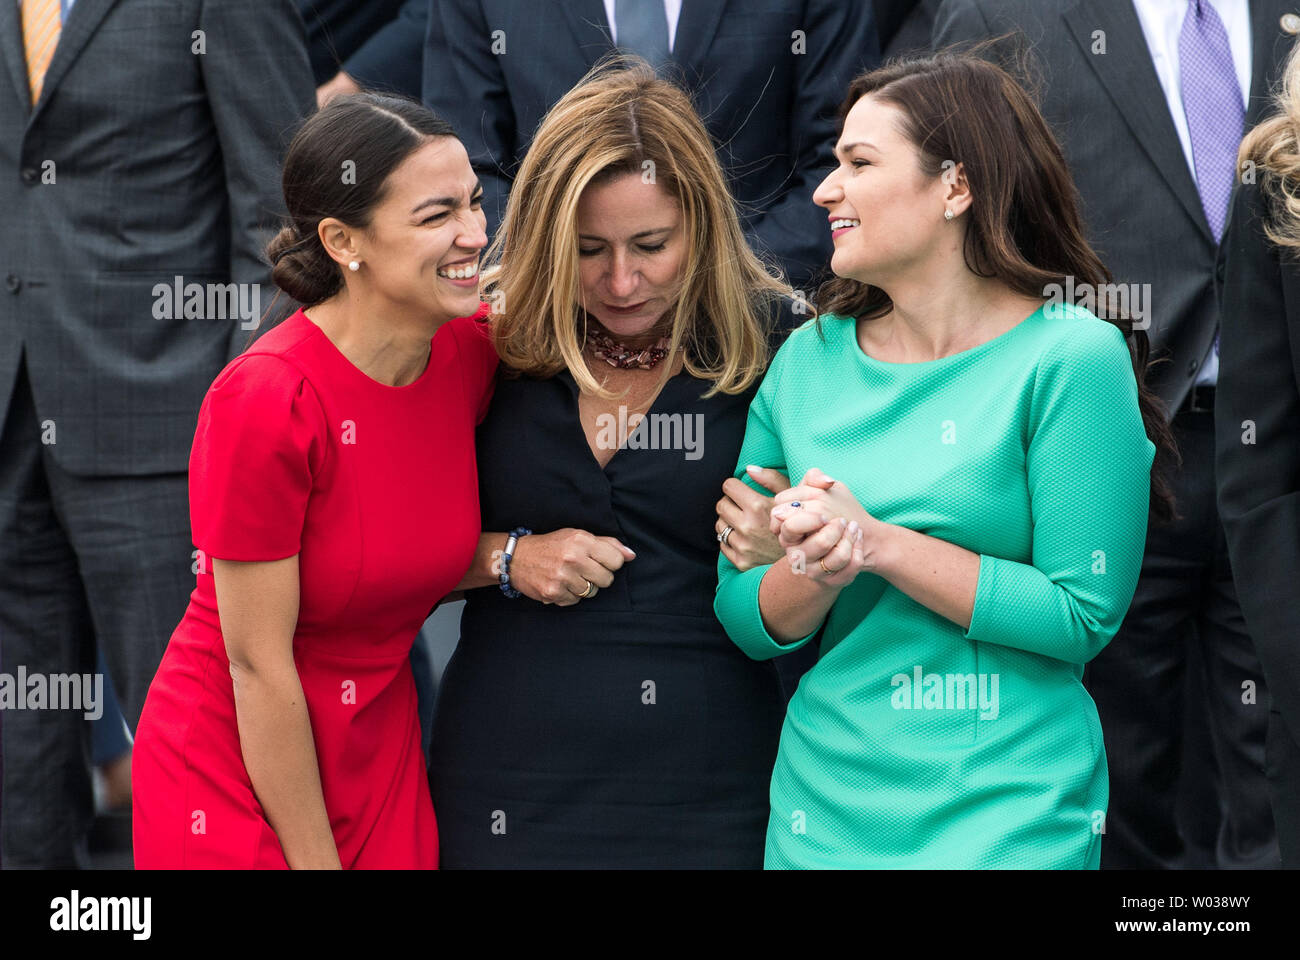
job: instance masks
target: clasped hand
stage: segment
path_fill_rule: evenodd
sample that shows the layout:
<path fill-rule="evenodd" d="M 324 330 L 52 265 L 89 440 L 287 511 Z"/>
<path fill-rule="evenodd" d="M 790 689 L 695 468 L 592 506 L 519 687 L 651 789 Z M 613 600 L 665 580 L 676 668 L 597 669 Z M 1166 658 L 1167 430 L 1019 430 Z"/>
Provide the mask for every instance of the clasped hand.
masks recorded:
<path fill-rule="evenodd" d="M 829 586 L 844 586 L 867 568 L 867 552 L 864 542 L 864 533 L 878 522 L 865 511 L 845 484 L 834 480 L 816 467 L 806 472 L 800 484 L 776 494 L 771 514 L 771 528 L 795 570 Z"/>

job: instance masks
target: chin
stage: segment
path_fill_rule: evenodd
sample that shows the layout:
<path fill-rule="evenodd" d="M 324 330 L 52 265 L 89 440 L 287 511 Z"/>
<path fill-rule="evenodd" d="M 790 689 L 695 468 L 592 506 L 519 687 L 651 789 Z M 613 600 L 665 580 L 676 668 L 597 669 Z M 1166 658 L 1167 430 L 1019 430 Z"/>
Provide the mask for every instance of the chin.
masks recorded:
<path fill-rule="evenodd" d="M 861 257 L 856 257 L 846 250 L 837 250 L 833 253 L 830 263 L 831 270 L 838 277 L 849 279 L 863 283 L 871 283 L 871 276 L 872 272 L 867 264 L 864 264 Z"/>

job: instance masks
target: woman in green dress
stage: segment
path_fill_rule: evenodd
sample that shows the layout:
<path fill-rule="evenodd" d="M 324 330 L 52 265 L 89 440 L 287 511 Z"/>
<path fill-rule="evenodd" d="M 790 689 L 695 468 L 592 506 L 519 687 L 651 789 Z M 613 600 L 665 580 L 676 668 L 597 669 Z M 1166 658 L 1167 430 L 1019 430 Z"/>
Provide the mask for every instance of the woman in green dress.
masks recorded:
<path fill-rule="evenodd" d="M 1173 449 L 1156 402 L 1143 383 L 1147 339 L 1112 296 L 1109 275 L 1084 238 L 1074 190 L 1059 146 L 1030 100 L 1006 72 L 975 58 L 941 56 L 889 65 L 855 80 L 844 103 L 836 166 L 813 197 L 829 213 L 835 278 L 820 293 L 821 317 L 795 330 L 776 357 L 751 407 L 737 476 L 751 466 L 777 468 L 802 482 L 777 496 L 770 521 L 788 557 L 742 571 L 723 553 L 715 609 L 735 644 L 756 660 L 789 653 L 820 633 L 820 656 L 789 703 L 771 785 L 765 864 L 769 867 L 1097 868 L 1109 794 L 1104 749 L 1096 708 L 1081 683 L 1083 669 L 1116 632 L 1134 593 L 1149 514 L 1168 517 L 1173 506 L 1160 470 Z"/>

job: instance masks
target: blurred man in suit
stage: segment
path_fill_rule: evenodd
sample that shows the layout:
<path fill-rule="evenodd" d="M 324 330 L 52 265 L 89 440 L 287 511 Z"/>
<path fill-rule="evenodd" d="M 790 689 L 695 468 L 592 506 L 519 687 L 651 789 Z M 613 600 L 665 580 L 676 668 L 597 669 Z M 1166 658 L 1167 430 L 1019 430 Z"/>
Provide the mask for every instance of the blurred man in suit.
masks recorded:
<path fill-rule="evenodd" d="M 422 64 L 429 0 L 294 0 L 305 24 L 308 48 L 320 106 L 334 95 L 354 93 L 361 89 L 387 90 L 417 98 L 421 96 Z"/>
<path fill-rule="evenodd" d="M 457 128 L 484 186 L 489 233 L 499 224 L 514 171 L 544 113 L 603 56 L 617 49 L 643 56 L 692 93 L 697 109 L 717 143 L 753 247 L 778 262 L 796 287 L 807 290 L 811 277 L 826 268 L 832 250 L 824 212 L 811 203 L 812 193 L 832 164 L 837 110 L 852 77 L 878 62 L 878 44 L 872 4 L 839 0 L 629 0 L 432 0 L 424 65 L 424 100 Z"/>
<path fill-rule="evenodd" d="M 1129 312 L 1150 325 L 1153 385 L 1167 406 L 1184 462 L 1171 476 L 1182 519 L 1171 525 L 1150 527 L 1143 569 L 1132 606 L 1119 634 L 1088 668 L 1087 684 L 1101 716 L 1111 780 L 1110 806 L 1102 852 L 1102 867 L 1167 868 L 1187 866 L 1262 867 L 1278 865 L 1278 854 L 1263 772 L 1267 701 L 1263 678 L 1240 612 L 1215 499 L 1213 411 L 1217 361 L 1216 254 L 1236 173 L 1236 145 L 1269 107 L 1267 92 L 1293 41 L 1283 26 L 1294 0 L 946 0 L 936 19 L 935 48 L 1023 30 L 1041 70 L 1042 108 L 1064 148 L 1082 197 L 1090 240 L 1128 295 Z M 1196 863 L 1185 847 L 1197 805 L 1179 811 L 1179 781 L 1187 722 L 1208 725 L 1219 772 L 1216 790 L 1212 764 L 1199 768 L 1208 782 L 1191 781 L 1197 804 L 1211 805 L 1210 863 Z M 1197 657 L 1204 667 L 1205 685 L 1186 682 Z M 1205 739 L 1192 727 L 1188 743 Z M 1008 58 L 1010 45 L 994 55 Z"/>
<path fill-rule="evenodd" d="M 193 577 L 186 474 L 199 406 L 208 385 L 245 342 L 271 287 L 263 249 L 282 208 L 278 162 L 296 123 L 315 107 L 302 24 L 290 0 L 2 0 L 0 7 L 0 202 L 8 227 L 0 237 L 0 662 L 9 675 L 94 674 L 97 643 L 108 664 L 125 718 L 133 730 L 170 633 L 184 612 Z M 36 709 L 32 689 L 25 708 L 3 711 L 2 853 L 5 867 L 83 866 L 92 802 L 85 709 Z"/>

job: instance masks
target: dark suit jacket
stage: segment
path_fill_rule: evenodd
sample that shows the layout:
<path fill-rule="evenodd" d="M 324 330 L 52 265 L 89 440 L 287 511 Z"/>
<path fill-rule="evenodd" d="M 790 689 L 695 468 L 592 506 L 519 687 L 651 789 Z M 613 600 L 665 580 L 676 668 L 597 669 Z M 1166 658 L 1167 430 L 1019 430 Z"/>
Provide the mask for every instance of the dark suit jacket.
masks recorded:
<path fill-rule="evenodd" d="M 429 0 L 294 0 L 305 24 L 309 54 L 316 85 L 324 84 L 342 70 L 364 88 L 396 91 L 417 98 L 421 95 L 422 64 Z"/>
<path fill-rule="evenodd" d="M 182 275 L 185 283 L 258 284 L 263 312 L 274 290 L 262 252 L 282 209 L 279 159 L 299 119 L 315 107 L 300 20 L 289 0 L 78 0 L 67 17 L 37 105 L 30 105 L 17 5 L 5 0 L 0 6 L 0 198 L 6 228 L 0 235 L 0 423 L 7 411 L 20 357 L 24 354 L 39 418 L 56 426 L 50 452 L 63 469 L 86 476 L 185 472 L 202 396 L 214 378 L 249 337 L 238 319 L 157 319 L 155 287 Z"/>
<path fill-rule="evenodd" d="M 824 211 L 811 203 L 812 193 L 833 164 L 834 115 L 852 77 L 879 60 L 872 4 L 825 0 L 684 0 L 672 55 L 678 69 L 670 75 L 693 93 L 696 105 L 716 143 L 756 249 L 774 256 L 796 285 L 827 265 L 832 249 Z M 424 69 L 424 100 L 455 126 L 484 185 L 489 232 L 496 230 L 516 167 L 545 112 L 612 48 L 602 0 L 432 0 Z M 792 33 L 799 29 L 806 35 L 806 54 L 792 54 Z M 504 31 L 505 54 L 492 53 L 493 32 Z"/>
<path fill-rule="evenodd" d="M 1151 370 L 1149 382 L 1173 412 L 1182 403 L 1213 343 L 1217 322 L 1214 288 L 1217 244 L 1203 212 L 1197 187 L 1184 155 L 1135 10 L 1130 0 L 947 0 L 938 13 L 934 38 L 935 48 L 1021 29 L 1033 44 L 1043 75 L 1042 111 L 1062 144 L 1081 195 L 1089 240 L 1119 283 L 1151 284 L 1151 355 L 1168 359 Z M 1246 124 L 1253 127 L 1268 108 L 1268 88 L 1294 41 L 1279 26 L 1280 16 L 1297 8 L 1295 0 L 1251 0 L 1253 63 Z M 1093 54 L 1094 31 L 1104 31 L 1106 54 Z"/>
<path fill-rule="evenodd" d="M 1224 267 L 1221 294 L 1222 328 L 1219 381 L 1215 404 L 1217 501 L 1226 534 L 1239 601 L 1262 665 L 1269 692 L 1292 740 L 1300 742 L 1300 387 L 1300 263 L 1293 252 L 1285 255 L 1265 237 L 1262 224 L 1269 211 L 1258 186 L 1246 184 L 1237 189 L 1219 257 Z"/>

